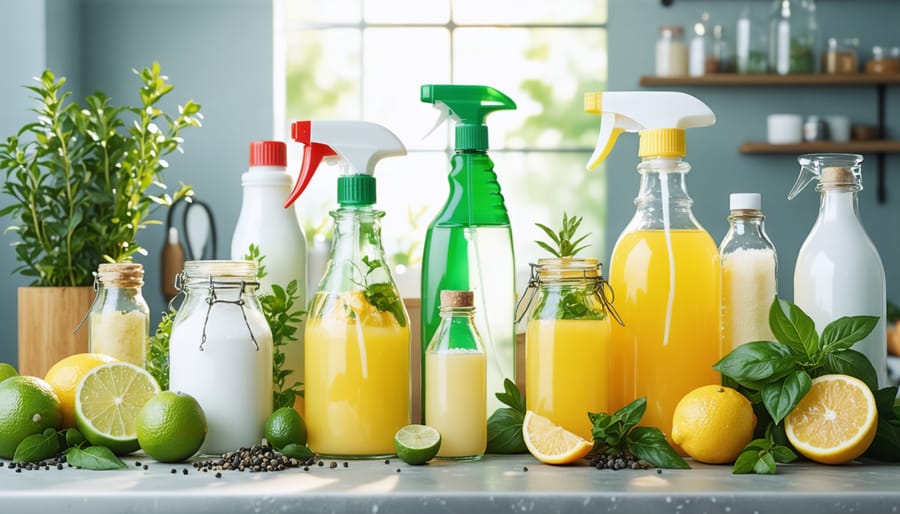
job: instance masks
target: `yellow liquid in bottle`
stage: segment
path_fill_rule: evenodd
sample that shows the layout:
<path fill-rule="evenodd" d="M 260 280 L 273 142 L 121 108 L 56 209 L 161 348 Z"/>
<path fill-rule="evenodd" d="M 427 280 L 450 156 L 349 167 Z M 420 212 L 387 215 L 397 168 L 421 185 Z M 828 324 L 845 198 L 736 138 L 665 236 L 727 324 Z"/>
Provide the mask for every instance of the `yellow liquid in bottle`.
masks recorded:
<path fill-rule="evenodd" d="M 478 459 L 485 453 L 487 439 L 486 428 L 486 355 L 482 352 L 459 350 L 437 352 L 428 352 L 425 357 L 426 373 L 426 423 L 441 432 L 441 445 L 437 457 L 456 459 Z"/>
<path fill-rule="evenodd" d="M 526 333 L 526 400 L 527 408 L 550 419 L 555 423 L 587 440 L 592 440 L 592 425 L 588 417 L 587 412 L 609 412 L 608 394 L 609 390 L 609 363 L 610 319 L 601 320 L 533 320 L 528 323 Z"/>
<path fill-rule="evenodd" d="M 669 232 L 674 263 L 670 263 L 665 232 L 661 230 L 641 230 L 624 234 L 616 245 L 610 264 L 610 283 L 615 292 L 615 305 L 625 324 L 624 328 L 614 324 L 611 354 L 611 409 L 616 410 L 642 396 L 647 398 L 647 409 L 640 425 L 658 427 L 669 437 L 675 405 L 688 392 L 699 386 L 720 383 L 720 376 L 710 367 L 718 360 L 721 334 L 720 319 L 721 270 L 718 249 L 709 235 L 704 230 L 673 230 Z M 671 284 L 670 267 L 674 269 L 674 293 L 670 299 Z"/>
<path fill-rule="evenodd" d="M 394 454 L 393 438 L 397 430 L 410 423 L 409 343 L 410 339 L 409 326 L 400 327 L 388 313 L 372 312 L 364 314 L 355 310 L 355 318 L 343 318 L 338 307 L 328 317 L 309 320 L 305 330 L 305 409 L 309 448 L 323 455 L 353 457 L 380 457 Z"/>

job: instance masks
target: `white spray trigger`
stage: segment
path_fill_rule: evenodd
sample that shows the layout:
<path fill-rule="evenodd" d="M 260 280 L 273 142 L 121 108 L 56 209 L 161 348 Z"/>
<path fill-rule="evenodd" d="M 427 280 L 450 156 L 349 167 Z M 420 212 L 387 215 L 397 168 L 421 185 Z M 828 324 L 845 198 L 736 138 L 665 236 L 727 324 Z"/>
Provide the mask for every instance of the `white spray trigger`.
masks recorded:
<path fill-rule="evenodd" d="M 460 118 L 452 112 L 447 104 L 439 101 L 434 101 L 434 107 L 440 111 L 440 113 L 434 125 L 422 138 L 423 140 L 428 137 L 447 121 L 452 119 L 456 123 L 460 123 Z"/>

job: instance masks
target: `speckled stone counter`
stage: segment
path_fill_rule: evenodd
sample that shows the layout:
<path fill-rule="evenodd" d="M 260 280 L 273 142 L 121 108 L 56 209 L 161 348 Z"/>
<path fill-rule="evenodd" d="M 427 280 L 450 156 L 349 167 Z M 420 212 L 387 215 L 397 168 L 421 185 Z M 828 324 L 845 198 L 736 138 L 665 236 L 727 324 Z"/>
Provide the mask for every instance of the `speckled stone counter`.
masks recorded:
<path fill-rule="evenodd" d="M 217 480 L 214 472 L 200 473 L 189 465 L 167 465 L 140 458 L 128 457 L 129 470 L 102 472 L 68 469 L 17 473 L 5 467 L 0 471 L 0 513 L 120 513 L 241 512 L 264 513 L 431 513 L 524 512 L 594 513 L 613 512 L 642 513 L 740 513 L 759 514 L 771 512 L 820 514 L 831 513 L 900 513 L 900 466 L 873 464 L 831 467 L 806 463 L 780 466 L 778 476 L 732 475 L 728 466 L 707 466 L 691 462 L 693 470 L 600 471 L 587 466 L 557 467 L 540 464 L 528 455 L 518 456 L 489 456 L 477 463 L 434 462 L 417 468 L 398 461 L 350 461 L 345 469 L 341 460 L 333 470 L 325 460 L 325 466 L 271 473 L 224 472 Z M 134 465 L 139 460 L 150 465 L 148 471 Z"/>

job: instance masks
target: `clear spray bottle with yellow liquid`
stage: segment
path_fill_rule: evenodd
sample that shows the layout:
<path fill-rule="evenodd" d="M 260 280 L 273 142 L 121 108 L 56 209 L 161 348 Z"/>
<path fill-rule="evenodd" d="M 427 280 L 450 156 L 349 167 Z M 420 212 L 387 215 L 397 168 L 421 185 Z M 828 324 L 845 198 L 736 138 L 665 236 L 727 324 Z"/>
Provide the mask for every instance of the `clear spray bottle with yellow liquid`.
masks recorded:
<path fill-rule="evenodd" d="M 305 332 L 305 398 L 309 448 L 325 457 L 370 458 L 389 456 L 394 453 L 393 437 L 396 431 L 410 422 L 410 332 L 408 315 L 386 261 L 381 239 L 381 219 L 385 213 L 374 208 L 376 197 L 375 165 L 381 158 L 406 155 L 405 148 L 397 137 L 383 126 L 366 121 L 299 121 L 292 125 L 292 137 L 304 145 L 303 164 L 297 183 L 287 202 L 287 207 L 301 194 L 323 160 L 337 160 L 341 170 L 337 183 L 339 208 L 330 213 L 335 220 L 333 245 L 325 273 L 311 302 Z"/>
<path fill-rule="evenodd" d="M 613 325 L 611 352 L 610 408 L 615 411 L 639 397 L 647 397 L 647 408 L 641 424 L 657 427 L 670 436 L 674 409 L 681 398 L 696 387 L 719 382 L 719 376 L 711 367 L 718 360 L 721 334 L 720 321 L 721 267 L 717 245 L 694 217 L 685 181 L 690 165 L 682 159 L 686 154 L 685 129 L 713 125 L 716 119 L 709 107 L 695 97 L 679 92 L 606 92 L 585 94 L 585 111 L 602 115 L 597 147 L 588 164 L 588 169 L 596 168 L 610 152 L 618 136 L 624 132 L 638 132 L 640 137 L 638 170 L 641 179 L 635 215 L 619 237 L 611 257 L 609 282 L 616 294 L 615 304 L 625 326 Z"/>

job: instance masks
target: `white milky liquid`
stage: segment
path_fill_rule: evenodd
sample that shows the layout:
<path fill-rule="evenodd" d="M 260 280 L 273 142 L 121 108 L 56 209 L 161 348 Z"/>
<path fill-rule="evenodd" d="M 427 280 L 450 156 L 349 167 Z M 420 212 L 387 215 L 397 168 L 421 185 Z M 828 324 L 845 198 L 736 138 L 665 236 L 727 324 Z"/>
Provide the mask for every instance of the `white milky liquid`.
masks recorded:
<path fill-rule="evenodd" d="M 879 322 L 870 335 L 851 348 L 865 354 L 872 363 L 878 375 L 879 386 L 886 386 L 886 336 L 885 321 L 886 299 L 884 268 L 877 250 L 863 228 L 853 210 L 853 192 L 829 191 L 830 198 L 800 250 L 794 274 L 794 287 L 795 303 L 814 319 L 819 334 L 831 322 L 843 316 L 864 315 L 879 316 Z"/>

